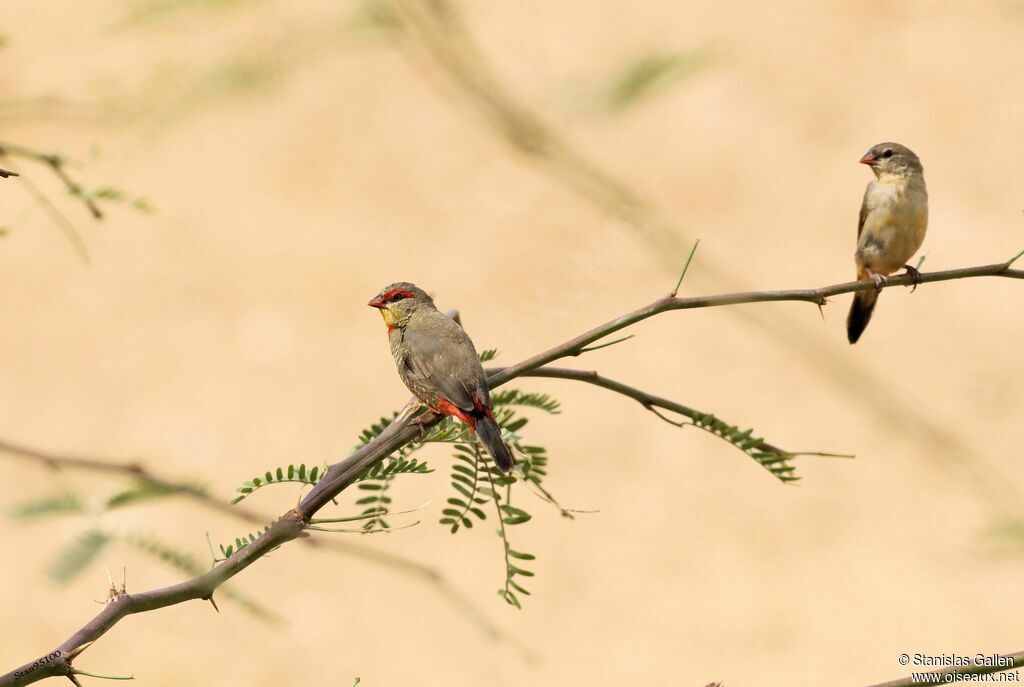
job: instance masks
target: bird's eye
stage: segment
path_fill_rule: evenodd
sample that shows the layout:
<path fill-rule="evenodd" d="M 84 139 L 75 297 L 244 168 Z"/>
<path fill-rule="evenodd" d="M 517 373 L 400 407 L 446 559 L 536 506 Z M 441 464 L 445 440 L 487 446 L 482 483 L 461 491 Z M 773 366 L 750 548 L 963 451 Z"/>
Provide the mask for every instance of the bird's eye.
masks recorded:
<path fill-rule="evenodd" d="M 400 292 L 395 292 L 388 298 L 388 302 L 394 303 L 402 300 L 406 298 L 406 295 Z"/>
<path fill-rule="evenodd" d="M 882 153 L 881 157 L 884 158 L 888 158 L 892 157 L 893 153 L 892 149 L 887 149 Z"/>

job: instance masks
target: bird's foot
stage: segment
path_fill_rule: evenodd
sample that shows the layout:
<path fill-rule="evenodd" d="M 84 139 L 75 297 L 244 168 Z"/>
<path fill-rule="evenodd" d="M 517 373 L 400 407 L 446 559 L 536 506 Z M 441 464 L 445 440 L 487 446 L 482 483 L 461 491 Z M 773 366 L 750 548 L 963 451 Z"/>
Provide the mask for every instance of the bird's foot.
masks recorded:
<path fill-rule="evenodd" d="M 881 292 L 887 282 L 887 278 L 880 274 L 871 272 L 870 276 L 875 285 L 876 292 Z"/>
<path fill-rule="evenodd" d="M 409 421 L 408 425 L 418 427 L 421 439 L 425 437 L 428 431 L 427 425 L 433 421 L 435 414 L 428 405 L 420 403 L 417 409 L 418 414 Z"/>
<path fill-rule="evenodd" d="M 916 290 L 917 286 L 924 282 L 920 272 L 917 268 L 908 264 L 903 266 L 910 277 L 913 285 L 911 293 L 912 293 Z"/>

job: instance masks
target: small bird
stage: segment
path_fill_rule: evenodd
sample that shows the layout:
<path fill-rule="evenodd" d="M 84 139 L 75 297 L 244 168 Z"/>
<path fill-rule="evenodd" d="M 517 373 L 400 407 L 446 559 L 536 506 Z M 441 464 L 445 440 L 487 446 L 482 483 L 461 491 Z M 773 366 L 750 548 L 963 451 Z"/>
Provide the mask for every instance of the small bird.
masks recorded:
<path fill-rule="evenodd" d="M 859 162 L 870 166 L 875 176 L 867 185 L 859 217 L 857 250 L 855 254 L 858 280 L 873 280 L 877 289 L 856 292 L 847 320 L 847 333 L 850 344 L 856 343 L 869 322 L 880 291 L 888 276 L 904 267 L 917 284 L 921 273 L 907 263 L 921 245 L 926 234 L 928 215 L 928 200 L 922 165 L 917 155 L 903 145 L 890 141 L 872 146 Z"/>
<path fill-rule="evenodd" d="M 510 471 L 514 461 L 508 446 L 501 440 L 501 431 L 493 417 L 486 375 L 472 341 L 460 325 L 437 309 L 432 298 L 420 288 L 408 282 L 399 282 L 386 287 L 367 304 L 379 310 L 386 324 L 392 353 L 401 379 L 415 396 L 435 412 L 459 418 L 476 433 L 499 468 L 505 472 Z"/>

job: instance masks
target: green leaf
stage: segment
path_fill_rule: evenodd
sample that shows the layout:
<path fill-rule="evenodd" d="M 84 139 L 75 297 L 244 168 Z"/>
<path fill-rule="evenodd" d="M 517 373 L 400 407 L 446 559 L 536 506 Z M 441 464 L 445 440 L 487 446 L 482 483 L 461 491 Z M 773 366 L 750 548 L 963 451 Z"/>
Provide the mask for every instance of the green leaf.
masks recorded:
<path fill-rule="evenodd" d="M 111 540 L 108 535 L 98 530 L 93 529 L 82 533 L 76 538 L 62 551 L 51 565 L 48 571 L 49 577 L 54 581 L 61 584 L 69 582 L 77 576 L 99 553 Z"/>
<path fill-rule="evenodd" d="M 704 68 L 709 62 L 708 55 L 702 51 L 692 51 L 683 53 L 657 51 L 639 57 L 630 62 L 610 81 L 601 98 L 604 106 L 609 112 L 621 112 L 658 92 L 677 80 L 691 75 Z"/>
<path fill-rule="evenodd" d="M 521 610 L 521 606 L 515 594 L 506 587 L 506 588 L 498 590 L 498 594 L 509 604 Z"/>
<path fill-rule="evenodd" d="M 105 508 L 109 510 L 139 503 L 143 501 L 166 497 L 178 493 L 178 489 L 146 481 L 141 481 L 132 487 L 116 493 L 108 498 L 105 503 Z M 197 486 L 195 491 L 202 491 Z"/>
<path fill-rule="evenodd" d="M 266 471 L 262 477 L 255 477 L 251 480 L 244 483 L 235 490 L 241 494 L 231 501 L 235 504 L 241 501 L 258 489 L 272 484 L 293 483 L 299 483 L 309 485 L 314 485 L 322 478 L 326 471 L 326 463 L 322 466 L 315 466 L 307 472 L 306 464 L 301 464 L 297 466 L 291 464 L 286 467 L 276 467 Z"/>
<path fill-rule="evenodd" d="M 515 389 L 505 389 L 493 394 L 491 398 L 492 406 L 496 408 L 507 406 L 518 406 L 536 408 L 552 414 L 558 414 L 560 410 L 560 403 L 548 394 L 522 392 Z"/>
<path fill-rule="evenodd" d="M 27 519 L 53 515 L 59 515 L 85 512 L 83 501 L 76 494 L 69 492 L 64 492 L 20 503 L 14 506 L 10 512 L 11 516 L 18 519 Z"/>
<path fill-rule="evenodd" d="M 399 15 L 391 5 L 380 0 L 363 0 L 355 8 L 346 22 L 347 27 L 352 30 L 365 31 L 371 30 L 376 31 L 394 31 L 401 28 L 402 22 Z"/>
<path fill-rule="evenodd" d="M 526 595 L 531 595 L 531 593 L 513 580 L 511 578 L 508 582 L 509 586 L 522 593 Z"/>
<path fill-rule="evenodd" d="M 499 507 L 505 515 L 503 522 L 508 525 L 516 525 L 524 523 L 528 521 L 533 517 L 530 514 L 523 510 L 506 504 L 504 504 Z"/>
<path fill-rule="evenodd" d="M 525 418 L 520 418 L 510 423 L 503 425 L 503 429 L 508 432 L 513 434 L 517 432 L 524 426 L 528 423 L 528 419 L 524 417 Z"/>

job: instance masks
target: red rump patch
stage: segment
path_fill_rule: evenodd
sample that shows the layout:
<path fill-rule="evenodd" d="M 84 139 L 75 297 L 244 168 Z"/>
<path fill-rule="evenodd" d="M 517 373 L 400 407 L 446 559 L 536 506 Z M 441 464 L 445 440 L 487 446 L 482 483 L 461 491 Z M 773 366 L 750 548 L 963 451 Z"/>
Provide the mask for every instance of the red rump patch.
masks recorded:
<path fill-rule="evenodd" d="M 491 408 L 483 403 L 477 392 L 473 392 L 472 397 L 474 404 L 474 410 L 478 412 L 483 412 L 489 419 L 494 420 Z"/>
<path fill-rule="evenodd" d="M 435 410 L 443 414 L 459 418 L 471 428 L 475 431 L 475 427 L 477 420 L 480 415 L 484 415 L 493 421 L 494 420 L 491 408 L 483 404 L 477 393 L 473 392 L 471 396 L 474 404 L 473 414 L 468 413 L 444 398 L 440 399 Z"/>
<path fill-rule="evenodd" d="M 475 430 L 475 419 L 464 411 L 447 400 L 442 398 L 438 402 L 436 410 L 446 415 L 457 417 L 467 424 L 470 428 Z"/>

